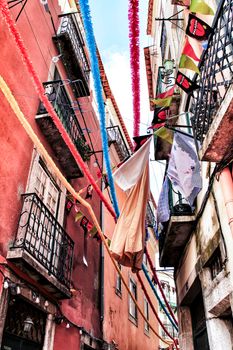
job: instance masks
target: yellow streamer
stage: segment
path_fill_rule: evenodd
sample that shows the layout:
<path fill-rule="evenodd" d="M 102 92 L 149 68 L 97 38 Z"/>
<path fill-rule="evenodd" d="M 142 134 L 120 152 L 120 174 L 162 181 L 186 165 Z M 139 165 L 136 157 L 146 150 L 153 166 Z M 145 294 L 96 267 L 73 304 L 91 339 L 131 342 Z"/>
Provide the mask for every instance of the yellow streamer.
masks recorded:
<path fill-rule="evenodd" d="M 134 302 L 138 310 L 145 322 L 147 322 L 149 326 L 156 336 L 162 341 L 169 346 L 169 343 L 163 339 L 161 337 L 152 326 L 145 317 L 143 312 L 137 302 L 134 296 L 131 292 L 126 282 L 122 273 L 117 264 L 111 255 L 108 244 L 108 239 L 106 239 L 103 233 L 93 210 L 90 204 L 81 197 L 69 183 L 66 179 L 62 174 L 52 159 L 45 148 L 40 141 L 38 137 L 29 123 L 22 112 L 17 102 L 8 86 L 2 77 L 0 75 L 0 88 L 5 97 L 15 114 L 17 118 L 23 127 L 30 138 L 41 154 L 45 159 L 47 163 L 68 191 L 85 207 L 86 207 L 97 229 L 103 243 L 106 249 L 115 268 L 120 276 L 125 287 L 128 293 Z"/>

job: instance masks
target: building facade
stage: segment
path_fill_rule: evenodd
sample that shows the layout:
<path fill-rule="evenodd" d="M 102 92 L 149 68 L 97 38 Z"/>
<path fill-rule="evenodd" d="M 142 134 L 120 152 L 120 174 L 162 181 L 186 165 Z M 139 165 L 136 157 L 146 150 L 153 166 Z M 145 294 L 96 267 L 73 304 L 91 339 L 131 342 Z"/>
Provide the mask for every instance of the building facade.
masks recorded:
<path fill-rule="evenodd" d="M 193 45 L 196 54 L 199 55 L 198 49 L 202 51 L 198 65 L 200 74 L 196 74 L 188 69 L 182 71 L 190 80 L 199 86 L 189 95 L 182 90 L 176 92 L 177 96 L 173 100 L 177 111 L 171 115 L 176 116 L 172 121 L 173 127 L 177 130 L 193 136 L 201 164 L 202 188 L 193 206 L 170 186 L 169 195 L 170 216 L 168 221 L 164 222 L 159 242 L 161 266 L 173 267 L 176 286 L 179 323 L 180 349 L 232 349 L 232 266 L 232 172 L 233 146 L 232 127 L 232 28 L 228 21 L 232 17 L 233 1 L 206 1 L 205 3 L 213 10 L 214 16 L 195 14 L 211 26 L 211 33 L 204 45 Z M 155 97 L 161 92 L 167 91 L 166 85 L 171 77 L 175 85 L 172 73 L 173 69 L 177 75 L 184 43 L 189 12 L 184 3 L 190 6 L 190 2 L 168 1 L 149 1 L 148 32 L 152 38 L 152 45 L 145 50 L 149 91 L 150 97 Z M 172 146 L 160 139 L 157 143 L 155 158 L 169 162 Z M 168 68 L 168 60 L 172 62 L 172 69 Z M 167 124 L 171 126 L 171 119 Z"/>
<path fill-rule="evenodd" d="M 60 349 L 66 347 L 70 349 L 85 349 L 100 348 L 102 336 L 100 317 L 101 307 L 100 287 L 101 283 L 101 251 L 99 243 L 93 239 L 89 239 L 85 225 L 75 221 L 78 209 L 89 220 L 88 212 L 74 201 L 41 154 L 31 141 L 17 119 L 14 112 L 1 92 L 1 141 L 2 147 L 1 176 L 1 266 L 1 349 Z M 62 1 L 50 1 L 44 5 L 39 1 L 30 1 L 23 7 L 15 2 L 9 4 L 10 13 L 16 23 L 16 29 L 20 34 L 30 60 L 47 96 L 68 134 L 73 144 L 95 177 L 97 171 L 94 163 L 98 162 L 98 166 L 102 168 L 102 159 L 100 154 L 93 154 L 93 151 L 101 149 L 101 141 L 98 121 L 92 106 L 92 93 L 90 89 L 90 66 L 80 14 L 70 14 L 70 8 L 65 8 Z M 68 181 L 77 191 L 84 189 L 84 195 L 89 184 L 43 104 L 39 99 L 38 94 L 32 82 L 32 73 L 24 65 L 21 55 L 4 19 L 1 14 L 1 36 L 2 54 L 0 68 L 0 73 L 12 92 L 21 110 L 34 130 L 40 141 Z M 99 198 L 95 192 L 90 201 L 98 220 L 101 216 L 101 206 Z"/>

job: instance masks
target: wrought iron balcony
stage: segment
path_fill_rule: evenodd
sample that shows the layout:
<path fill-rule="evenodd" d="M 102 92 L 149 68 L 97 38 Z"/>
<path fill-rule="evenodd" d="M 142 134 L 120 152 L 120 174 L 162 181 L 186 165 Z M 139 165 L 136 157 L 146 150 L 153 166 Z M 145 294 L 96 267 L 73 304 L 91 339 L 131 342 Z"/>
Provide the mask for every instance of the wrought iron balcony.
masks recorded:
<path fill-rule="evenodd" d="M 184 248 L 188 241 L 193 229 L 193 225 L 195 220 L 194 209 L 190 206 L 185 198 L 178 192 L 174 191 L 170 182 L 169 183 L 169 198 L 170 218 L 168 222 L 164 224 L 164 229 L 160 236 L 159 242 L 160 258 L 160 266 L 165 267 L 176 267 L 182 254 Z"/>
<path fill-rule="evenodd" d="M 89 87 L 90 73 L 90 66 L 87 57 L 87 51 L 85 51 L 85 44 L 83 40 L 81 32 L 77 21 L 75 15 L 70 14 L 68 15 L 64 15 L 58 16 L 62 18 L 60 28 L 56 36 L 52 37 L 57 47 L 58 51 L 61 55 L 61 58 L 66 69 L 69 79 L 74 82 L 73 86 L 73 90 L 77 98 L 90 95 Z"/>
<path fill-rule="evenodd" d="M 8 253 L 7 258 L 14 261 L 23 267 L 32 278 L 39 280 L 42 285 L 58 297 L 65 297 L 70 296 L 69 290 L 71 278 L 74 243 L 67 233 L 35 193 L 23 194 L 23 205 L 20 216 L 18 226 L 16 237 L 12 247 Z"/>
<path fill-rule="evenodd" d="M 114 146 L 119 157 L 120 161 L 122 161 L 130 156 L 130 154 L 120 129 L 119 126 L 114 126 L 110 127 L 107 127 L 108 141 L 109 146 L 112 144 L 114 144 Z"/>
<path fill-rule="evenodd" d="M 147 210 L 146 214 L 148 226 L 153 228 L 154 226 L 155 228 L 156 221 L 153 211 L 150 204 L 148 202 L 147 206 Z"/>
<path fill-rule="evenodd" d="M 57 114 L 78 151 L 84 160 L 89 160 L 88 153 L 90 150 L 87 144 L 81 128 L 78 121 L 62 81 L 58 80 L 44 83 L 45 93 L 52 104 Z M 82 177 L 83 175 L 67 146 L 57 128 L 48 114 L 43 104 L 40 103 L 36 118 L 36 120 L 52 148 L 68 179 L 69 178 L 73 178 Z"/>
<path fill-rule="evenodd" d="M 195 82 L 201 87 L 194 93 L 190 110 L 193 114 L 192 121 L 194 135 L 199 144 L 201 145 L 199 154 L 201 159 L 215 162 L 219 162 L 232 156 L 233 152 L 233 141 L 232 137 L 233 127 L 232 119 L 233 101 L 233 88 L 232 84 L 233 80 L 233 39 L 232 12 L 233 0 L 221 0 L 212 26 L 213 30 L 208 42 L 207 49 L 205 50 L 199 65 L 200 76 L 196 76 Z"/>

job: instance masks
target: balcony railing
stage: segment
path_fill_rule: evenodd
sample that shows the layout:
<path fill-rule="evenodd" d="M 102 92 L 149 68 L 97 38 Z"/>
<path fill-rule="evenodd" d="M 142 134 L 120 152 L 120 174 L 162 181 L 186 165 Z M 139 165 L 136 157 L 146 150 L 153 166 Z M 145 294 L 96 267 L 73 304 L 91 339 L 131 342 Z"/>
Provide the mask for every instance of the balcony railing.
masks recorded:
<path fill-rule="evenodd" d="M 155 216 L 152 209 L 150 204 L 148 202 L 147 206 L 147 210 L 146 212 L 147 222 L 148 226 L 153 228 L 154 226 L 155 228 L 156 221 Z"/>
<path fill-rule="evenodd" d="M 74 144 L 78 144 L 77 140 L 81 138 L 81 139 L 85 140 L 82 130 L 78 122 L 73 108 L 71 104 L 68 96 L 64 87 L 64 82 L 57 80 L 59 81 L 53 81 L 42 83 L 45 89 L 45 93 L 52 104 L 58 116 L 72 140 Z M 39 109 L 37 114 L 43 114 L 47 113 L 46 109 L 42 103 L 40 103 Z"/>
<path fill-rule="evenodd" d="M 89 154 L 90 150 L 78 121 L 63 83 L 60 79 L 56 81 L 53 81 L 44 83 L 45 93 L 52 104 L 59 118 L 84 161 L 89 160 Z M 56 126 L 48 114 L 43 104 L 40 103 L 37 114 L 36 120 L 51 146 L 67 177 L 72 178 L 82 177 L 83 175 L 62 137 Z"/>
<path fill-rule="evenodd" d="M 67 71 L 69 79 L 78 83 L 76 85 L 74 82 L 74 92 L 77 98 L 78 97 L 86 96 L 90 94 L 89 89 L 90 72 L 90 68 L 89 63 L 87 59 L 87 51 L 85 51 L 85 44 L 82 37 L 77 21 L 74 15 L 70 14 L 71 15 L 61 15 L 62 19 L 60 28 L 57 34 L 53 39 L 56 44 L 62 60 Z M 77 82 L 83 82 L 80 84 Z"/>
<path fill-rule="evenodd" d="M 112 144 L 114 144 L 116 150 L 119 157 L 120 161 L 122 161 L 130 156 L 130 154 L 120 129 L 119 126 L 114 126 L 110 127 L 107 127 L 108 141 L 109 146 Z"/>
<path fill-rule="evenodd" d="M 179 191 L 175 191 L 170 181 L 169 182 L 169 202 L 170 214 L 174 216 L 181 216 L 192 215 L 194 210 L 193 209 L 189 204 L 188 202 L 182 195 Z"/>
<path fill-rule="evenodd" d="M 229 88 L 233 81 L 233 41 L 232 36 L 233 32 L 232 21 L 232 12 L 233 0 L 222 0 L 220 4 L 213 23 L 213 31 L 209 39 L 207 48 L 204 53 L 201 61 L 199 65 L 200 75 L 196 75 L 196 82 L 200 87 L 194 94 L 190 111 L 193 113 L 192 122 L 195 138 L 202 144 L 212 124 L 214 118 Z"/>
<path fill-rule="evenodd" d="M 18 225 L 18 228 L 15 241 L 11 249 L 12 250 L 19 248 L 25 250 L 39 263 L 48 271 L 48 275 L 52 275 L 62 284 L 68 288 L 70 287 L 74 244 L 72 240 L 41 200 L 35 193 L 23 194 L 23 205 Z"/>

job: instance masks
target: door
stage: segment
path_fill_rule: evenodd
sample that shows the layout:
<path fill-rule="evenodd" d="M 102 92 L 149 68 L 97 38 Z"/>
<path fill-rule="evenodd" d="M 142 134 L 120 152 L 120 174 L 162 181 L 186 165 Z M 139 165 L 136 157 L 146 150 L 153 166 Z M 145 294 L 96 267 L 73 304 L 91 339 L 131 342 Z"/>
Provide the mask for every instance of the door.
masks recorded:
<path fill-rule="evenodd" d="M 11 296 L 9 302 L 5 324 L 4 328 L 3 335 L 1 350 L 42 350 L 43 348 L 44 339 L 46 322 L 47 315 L 43 312 L 21 298 L 16 296 Z M 25 328 L 25 320 L 30 317 L 32 324 L 31 328 L 26 331 Z"/>

